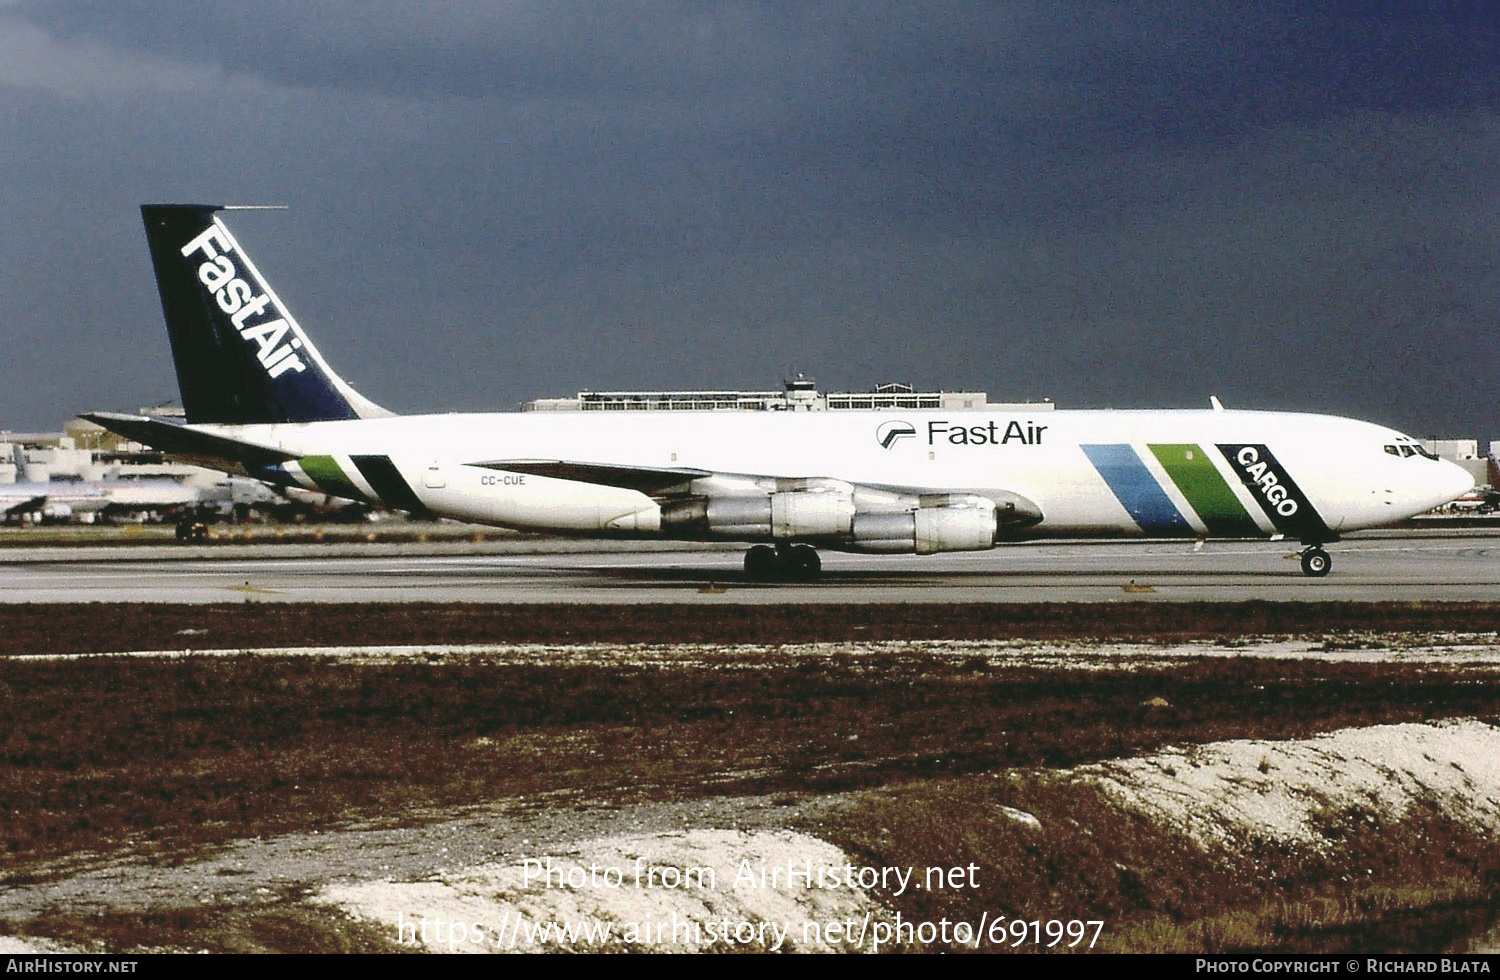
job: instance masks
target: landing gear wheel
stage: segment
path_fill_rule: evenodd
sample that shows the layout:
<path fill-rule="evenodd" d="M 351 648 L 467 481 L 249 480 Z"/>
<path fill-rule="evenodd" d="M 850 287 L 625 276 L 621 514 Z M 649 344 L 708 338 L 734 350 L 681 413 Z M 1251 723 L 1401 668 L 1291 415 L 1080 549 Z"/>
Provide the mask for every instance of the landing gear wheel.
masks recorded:
<path fill-rule="evenodd" d="M 821 560 L 815 548 L 809 545 L 799 544 L 774 548 L 767 545 L 755 545 L 746 552 L 744 559 L 744 568 L 748 578 L 761 581 L 776 580 L 810 581 L 816 579 L 821 571 Z"/>
<path fill-rule="evenodd" d="M 175 530 L 176 541 L 184 543 L 201 543 L 207 541 L 208 533 L 207 525 L 200 521 L 188 519 L 178 523 Z"/>
<path fill-rule="evenodd" d="M 794 545 L 782 557 L 790 578 L 805 581 L 816 579 L 821 571 L 821 560 L 816 550 L 809 545 Z"/>
<path fill-rule="evenodd" d="M 766 580 L 776 577 L 780 570 L 782 564 L 780 558 L 774 549 L 765 545 L 755 545 L 747 551 L 744 558 L 744 568 L 748 577 L 757 580 Z"/>
<path fill-rule="evenodd" d="M 1301 564 L 1304 574 L 1310 577 L 1324 577 L 1331 571 L 1331 557 L 1320 547 L 1313 546 L 1303 551 L 1301 557 Z"/>

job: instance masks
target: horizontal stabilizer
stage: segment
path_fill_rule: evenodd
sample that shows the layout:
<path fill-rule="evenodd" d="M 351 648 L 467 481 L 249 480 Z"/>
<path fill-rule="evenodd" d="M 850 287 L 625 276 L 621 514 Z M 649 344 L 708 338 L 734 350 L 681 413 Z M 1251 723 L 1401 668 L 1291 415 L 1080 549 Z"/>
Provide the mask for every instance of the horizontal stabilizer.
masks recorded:
<path fill-rule="evenodd" d="M 171 455 L 196 461 L 229 462 L 238 464 L 249 470 L 278 464 L 299 458 L 299 454 L 251 442 L 203 432 L 181 424 L 150 417 L 99 412 L 83 414 L 84 418 L 127 438 Z"/>
<path fill-rule="evenodd" d="M 17 514 L 22 514 L 38 510 L 45 504 L 48 498 L 44 495 L 40 495 L 10 505 L 2 512 L 8 517 Z"/>
<path fill-rule="evenodd" d="M 481 462 L 472 465 L 509 472 L 531 474 L 565 480 L 635 490 L 649 494 L 693 480 L 714 475 L 709 471 L 690 468 L 659 468 L 621 465 L 533 459 L 529 460 L 505 460 Z"/>

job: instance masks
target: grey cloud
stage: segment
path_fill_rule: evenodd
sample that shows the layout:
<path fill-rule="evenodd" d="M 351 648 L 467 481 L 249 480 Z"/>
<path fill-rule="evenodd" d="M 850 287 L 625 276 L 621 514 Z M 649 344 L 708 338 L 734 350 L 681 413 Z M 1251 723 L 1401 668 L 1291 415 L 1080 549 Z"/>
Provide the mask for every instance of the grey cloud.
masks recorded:
<path fill-rule="evenodd" d="M 1472 342 L 1492 324 L 1496 303 L 1496 32 L 1457 3 L 586 3 L 202 3 L 25 0 L 1 6 L 0 121 L 4 134 L 0 315 L 14 349 L 0 389 L 0 424 L 50 425 L 65 412 L 157 399 L 174 387 L 135 210 L 142 201 L 190 198 L 293 205 L 292 212 L 246 219 L 241 236 L 340 369 L 396 409 L 486 408 L 583 386 L 768 386 L 790 367 L 846 387 L 899 376 L 923 384 L 985 387 L 998 396 L 1050 394 L 1066 405 L 1199 404 L 1212 391 L 1243 405 L 1310 408 L 1476 427 L 1492 417 Z M 78 363 L 78 345 L 116 355 Z"/>

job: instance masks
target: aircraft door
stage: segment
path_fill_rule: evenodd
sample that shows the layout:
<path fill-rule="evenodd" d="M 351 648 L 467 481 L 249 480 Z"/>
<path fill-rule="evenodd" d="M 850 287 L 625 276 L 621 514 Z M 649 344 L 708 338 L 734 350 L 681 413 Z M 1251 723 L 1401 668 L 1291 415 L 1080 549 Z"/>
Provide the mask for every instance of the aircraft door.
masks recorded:
<path fill-rule="evenodd" d="M 424 486 L 429 489 L 440 489 L 445 488 L 446 484 L 445 474 L 440 461 L 434 460 L 427 467 L 424 474 Z"/>

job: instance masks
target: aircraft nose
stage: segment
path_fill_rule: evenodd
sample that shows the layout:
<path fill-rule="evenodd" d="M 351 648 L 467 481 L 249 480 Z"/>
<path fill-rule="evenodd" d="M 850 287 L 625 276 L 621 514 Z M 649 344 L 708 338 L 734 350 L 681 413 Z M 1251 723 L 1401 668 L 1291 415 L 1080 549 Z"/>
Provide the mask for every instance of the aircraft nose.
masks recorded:
<path fill-rule="evenodd" d="M 1475 485 L 1475 481 L 1468 471 L 1452 462 L 1445 460 L 1440 460 L 1441 471 L 1435 476 L 1436 496 L 1441 497 L 1439 505 L 1450 502 L 1468 492 Z"/>

